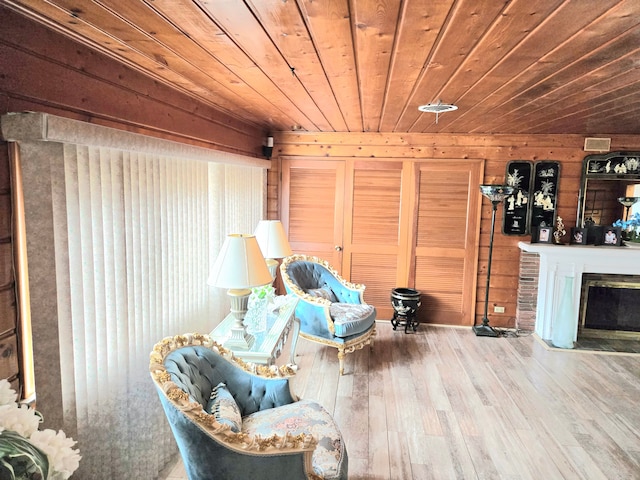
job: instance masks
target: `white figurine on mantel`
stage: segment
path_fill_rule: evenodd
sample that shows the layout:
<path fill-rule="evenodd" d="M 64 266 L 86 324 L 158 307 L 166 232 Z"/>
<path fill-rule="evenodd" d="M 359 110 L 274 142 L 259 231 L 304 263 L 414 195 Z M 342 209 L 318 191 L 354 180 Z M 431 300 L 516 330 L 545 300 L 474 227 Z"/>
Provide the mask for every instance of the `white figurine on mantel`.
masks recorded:
<path fill-rule="evenodd" d="M 566 231 L 563 223 L 563 219 L 559 216 L 557 216 L 556 223 L 556 228 L 554 232 L 553 233 L 554 239 L 554 243 L 559 245 L 562 244 L 562 238 L 566 233 Z"/>

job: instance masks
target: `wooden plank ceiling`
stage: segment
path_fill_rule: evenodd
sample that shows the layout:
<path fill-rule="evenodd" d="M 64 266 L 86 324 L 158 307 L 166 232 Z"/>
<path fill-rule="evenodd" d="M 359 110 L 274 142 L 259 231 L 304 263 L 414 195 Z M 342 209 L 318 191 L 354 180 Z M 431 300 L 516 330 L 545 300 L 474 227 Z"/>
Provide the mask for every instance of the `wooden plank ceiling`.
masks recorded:
<path fill-rule="evenodd" d="M 429 132 L 492 134 L 640 134 L 640 0 L 628 0 L 243 0 L 3 0 L 4 4 L 189 95 L 269 131 L 356 132 Z M 420 105 L 439 102 L 456 104 L 459 110 L 436 116 L 418 111 Z"/>

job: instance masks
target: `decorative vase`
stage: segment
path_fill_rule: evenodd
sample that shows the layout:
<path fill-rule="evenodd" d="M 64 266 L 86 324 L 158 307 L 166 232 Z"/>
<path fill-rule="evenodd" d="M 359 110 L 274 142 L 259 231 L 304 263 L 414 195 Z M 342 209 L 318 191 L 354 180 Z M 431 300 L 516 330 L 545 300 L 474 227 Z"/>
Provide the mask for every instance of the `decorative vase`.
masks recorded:
<path fill-rule="evenodd" d="M 405 334 L 410 328 L 415 332 L 417 329 L 418 323 L 415 318 L 415 314 L 421 305 L 420 292 L 410 288 L 394 288 L 391 294 L 391 302 L 394 309 L 394 314 L 391 323 L 394 330 L 401 324 L 405 327 Z"/>
<path fill-rule="evenodd" d="M 257 298 L 249 299 L 248 310 L 244 322 L 248 333 L 252 334 L 264 332 L 266 330 L 267 322 L 268 308 L 269 298 Z"/>
<path fill-rule="evenodd" d="M 248 300 L 248 307 L 244 322 L 248 333 L 259 333 L 264 332 L 267 328 L 267 320 L 269 312 L 274 305 L 275 289 L 270 285 L 266 285 L 253 288 Z"/>
<path fill-rule="evenodd" d="M 35 446 L 27 439 L 15 432 L 7 430 L 3 430 L 0 434 L 0 479 L 7 480 L 49 479 L 50 466 L 48 457 L 43 451 Z"/>
<path fill-rule="evenodd" d="M 404 317 L 413 317 L 421 304 L 420 299 L 420 292 L 416 290 L 408 288 L 396 288 L 392 290 L 391 299 L 392 305 L 397 315 Z"/>
<path fill-rule="evenodd" d="M 565 276 L 564 287 L 560 303 L 552 325 L 552 334 L 551 343 L 558 348 L 570 349 L 574 348 L 573 340 L 575 332 L 575 319 L 577 315 L 573 302 L 573 286 L 574 276 Z"/>

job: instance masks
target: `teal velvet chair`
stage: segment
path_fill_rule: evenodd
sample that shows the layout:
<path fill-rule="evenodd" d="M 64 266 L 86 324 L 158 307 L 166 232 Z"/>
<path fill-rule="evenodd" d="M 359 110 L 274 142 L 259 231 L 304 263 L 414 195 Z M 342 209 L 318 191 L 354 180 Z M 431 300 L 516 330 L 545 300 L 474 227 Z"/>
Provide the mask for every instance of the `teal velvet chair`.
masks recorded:
<path fill-rule="evenodd" d="M 314 256 L 297 254 L 285 258 L 280 267 L 282 280 L 287 293 L 296 295 L 299 299 L 296 309 L 296 316 L 300 322 L 300 336 L 308 340 L 331 346 L 338 349 L 340 376 L 344 373 L 344 356 L 369 344 L 372 349 L 376 331 L 375 327 L 376 309 L 365 302 L 363 296 L 366 286 L 345 281 L 327 261 Z"/>
<path fill-rule="evenodd" d="M 263 366 L 243 362 L 206 335 L 200 334 L 187 334 L 167 338 L 156 344 L 150 357 L 150 372 L 179 449 L 189 480 L 227 480 L 262 479 L 283 480 L 306 479 L 347 480 L 348 458 L 346 448 L 339 429 L 330 414 L 318 403 L 307 400 L 297 400 L 290 390 L 288 376 L 294 373 L 290 367 Z"/>

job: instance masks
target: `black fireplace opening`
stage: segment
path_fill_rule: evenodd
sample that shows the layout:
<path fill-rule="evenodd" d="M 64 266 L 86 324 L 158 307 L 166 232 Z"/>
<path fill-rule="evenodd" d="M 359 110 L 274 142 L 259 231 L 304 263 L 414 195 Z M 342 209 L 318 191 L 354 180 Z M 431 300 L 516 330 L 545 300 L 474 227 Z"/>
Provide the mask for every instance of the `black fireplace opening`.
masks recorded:
<path fill-rule="evenodd" d="M 640 332 L 640 276 L 618 275 L 584 274 L 582 281 L 581 310 L 582 324 L 584 328 L 636 332 Z"/>

